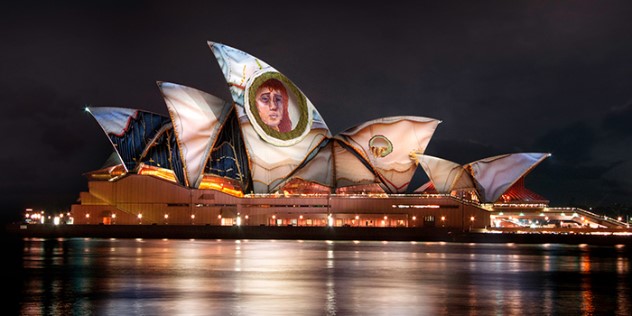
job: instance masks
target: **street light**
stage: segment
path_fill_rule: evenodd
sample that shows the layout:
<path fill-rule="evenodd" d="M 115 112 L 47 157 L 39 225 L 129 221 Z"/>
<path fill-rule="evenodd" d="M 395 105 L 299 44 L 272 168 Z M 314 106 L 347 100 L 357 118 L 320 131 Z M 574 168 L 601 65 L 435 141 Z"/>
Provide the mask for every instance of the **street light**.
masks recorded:
<path fill-rule="evenodd" d="M 142 213 L 140 213 L 136 216 L 138 217 L 139 224 L 142 224 L 142 217 L 143 217 Z"/>

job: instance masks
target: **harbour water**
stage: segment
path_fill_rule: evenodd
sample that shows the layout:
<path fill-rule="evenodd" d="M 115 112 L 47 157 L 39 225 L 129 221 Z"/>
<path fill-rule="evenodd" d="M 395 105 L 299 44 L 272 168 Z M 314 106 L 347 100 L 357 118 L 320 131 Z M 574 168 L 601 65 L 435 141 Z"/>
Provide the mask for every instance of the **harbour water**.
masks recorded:
<path fill-rule="evenodd" d="M 631 252 L 628 246 L 605 246 L 546 244 L 539 245 L 429 242 L 410 242 L 278 240 L 108 239 L 104 238 L 22 238 L 7 242 L 4 275 L 5 311 L 19 315 L 632 315 L 632 299 Z"/>

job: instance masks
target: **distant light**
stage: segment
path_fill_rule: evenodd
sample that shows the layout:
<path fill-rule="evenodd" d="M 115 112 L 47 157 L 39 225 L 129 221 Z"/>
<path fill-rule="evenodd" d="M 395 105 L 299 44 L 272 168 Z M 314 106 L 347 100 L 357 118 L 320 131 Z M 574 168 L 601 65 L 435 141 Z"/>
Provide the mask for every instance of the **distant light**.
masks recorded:
<path fill-rule="evenodd" d="M 60 223 L 60 218 L 57 216 L 55 216 L 53 220 L 54 225 L 59 225 Z"/>
<path fill-rule="evenodd" d="M 91 112 L 88 106 L 87 105 L 84 109 L 85 112 L 91 113 Z"/>

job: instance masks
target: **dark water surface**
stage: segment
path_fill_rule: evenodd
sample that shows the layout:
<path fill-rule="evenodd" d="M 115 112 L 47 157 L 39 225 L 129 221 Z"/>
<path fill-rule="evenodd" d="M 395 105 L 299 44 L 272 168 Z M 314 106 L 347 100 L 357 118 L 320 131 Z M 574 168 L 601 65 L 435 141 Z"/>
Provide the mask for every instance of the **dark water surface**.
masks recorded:
<path fill-rule="evenodd" d="M 20 239 L 6 246 L 9 258 L 5 260 L 5 312 L 22 315 L 482 315 L 632 315 L 631 250 L 621 246 L 487 244 L 403 242 L 260 240 L 216 240 L 96 239 L 69 238 L 65 239 Z"/>

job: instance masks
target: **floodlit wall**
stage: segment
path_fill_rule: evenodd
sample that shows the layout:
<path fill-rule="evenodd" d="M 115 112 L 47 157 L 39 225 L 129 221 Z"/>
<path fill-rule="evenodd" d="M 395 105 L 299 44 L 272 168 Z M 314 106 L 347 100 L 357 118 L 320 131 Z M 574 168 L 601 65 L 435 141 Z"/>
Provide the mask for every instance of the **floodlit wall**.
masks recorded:
<path fill-rule="evenodd" d="M 390 195 L 382 194 L 348 195 L 251 195 L 239 198 L 218 191 L 190 189 L 168 181 L 148 176 L 129 175 L 116 181 L 92 181 L 89 185 L 90 191 L 81 194 L 88 199 L 82 199 L 80 205 L 73 205 L 72 212 L 76 224 L 100 224 L 165 225 L 235 225 L 239 224 L 253 226 L 327 226 L 390 227 L 440 227 L 460 229 L 480 228 L 490 225 L 489 211 L 469 204 L 448 195 Z"/>

